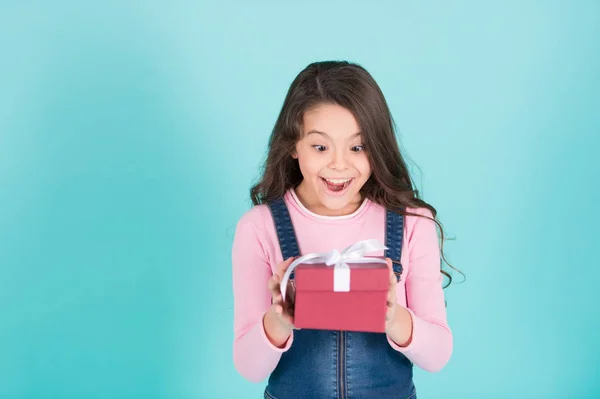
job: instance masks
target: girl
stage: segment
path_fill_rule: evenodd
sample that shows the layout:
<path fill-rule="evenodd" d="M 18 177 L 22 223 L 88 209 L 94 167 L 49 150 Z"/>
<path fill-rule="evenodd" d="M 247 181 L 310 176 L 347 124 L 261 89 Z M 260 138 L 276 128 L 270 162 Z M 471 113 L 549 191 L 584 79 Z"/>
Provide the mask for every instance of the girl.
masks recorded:
<path fill-rule="evenodd" d="M 248 380 L 258 382 L 269 377 L 263 397 L 275 399 L 332 398 L 417 398 L 413 380 L 413 364 L 431 372 L 440 370 L 449 360 L 453 345 L 452 334 L 447 322 L 441 274 L 449 275 L 440 268 L 441 253 L 436 228 L 436 210 L 418 197 L 396 141 L 392 118 L 382 92 L 370 74 L 361 66 L 346 62 L 318 62 L 310 65 L 297 76 L 290 87 L 269 141 L 269 149 L 262 178 L 251 190 L 252 207 L 238 222 L 232 250 L 234 307 L 234 364 L 239 373 Z M 293 284 L 289 285 L 290 296 L 284 300 L 281 296 L 279 282 L 293 258 L 306 253 L 340 250 L 359 241 L 374 238 L 386 245 L 386 257 L 390 271 L 386 333 L 378 333 L 295 329 L 293 315 Z"/>

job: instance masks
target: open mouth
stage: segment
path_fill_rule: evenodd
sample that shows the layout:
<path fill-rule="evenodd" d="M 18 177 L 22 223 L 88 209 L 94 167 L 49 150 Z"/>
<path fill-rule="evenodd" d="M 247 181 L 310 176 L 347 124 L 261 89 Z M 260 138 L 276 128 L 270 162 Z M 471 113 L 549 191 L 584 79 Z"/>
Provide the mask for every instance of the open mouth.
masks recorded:
<path fill-rule="evenodd" d="M 350 185 L 354 179 L 353 178 L 341 179 L 330 179 L 320 178 L 329 192 L 333 194 L 337 194 L 338 195 L 343 194 Z"/>

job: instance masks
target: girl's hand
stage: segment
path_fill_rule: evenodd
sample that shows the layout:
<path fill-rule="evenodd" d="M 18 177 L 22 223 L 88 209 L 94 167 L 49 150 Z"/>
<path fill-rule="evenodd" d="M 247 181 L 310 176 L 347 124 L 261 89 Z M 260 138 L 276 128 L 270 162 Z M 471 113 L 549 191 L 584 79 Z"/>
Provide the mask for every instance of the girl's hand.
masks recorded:
<path fill-rule="evenodd" d="M 268 283 L 268 287 L 272 297 L 272 304 L 271 308 L 277 316 L 278 320 L 282 323 L 282 326 L 293 328 L 294 303 L 295 297 L 295 287 L 291 280 L 288 279 L 286 293 L 286 300 L 284 301 L 281 294 L 280 284 L 284 274 L 295 258 L 289 258 L 278 265 L 276 272 L 270 279 Z"/>
<path fill-rule="evenodd" d="M 409 345 L 412 339 L 413 323 L 412 318 L 406 308 L 397 304 L 396 299 L 396 292 L 397 280 L 393 268 L 391 259 L 386 258 L 390 274 L 389 275 L 389 287 L 387 304 L 386 323 L 386 333 L 396 344 L 402 347 L 405 347 Z"/>
<path fill-rule="evenodd" d="M 396 277 L 393 271 L 393 267 L 392 262 L 390 258 L 386 258 L 389 270 L 389 286 L 387 300 L 386 326 L 386 330 L 390 327 L 390 323 L 394 320 L 397 306 L 396 299 L 396 284 L 397 282 Z"/>
<path fill-rule="evenodd" d="M 273 344 L 280 347 L 284 345 L 294 328 L 294 311 L 295 289 L 294 285 L 289 279 L 287 283 L 286 300 L 284 301 L 281 294 L 280 284 L 285 272 L 295 258 L 289 258 L 278 265 L 275 274 L 268 280 L 268 288 L 272 297 L 272 304 L 269 310 L 265 315 L 263 323 L 265 328 L 265 332 Z"/>

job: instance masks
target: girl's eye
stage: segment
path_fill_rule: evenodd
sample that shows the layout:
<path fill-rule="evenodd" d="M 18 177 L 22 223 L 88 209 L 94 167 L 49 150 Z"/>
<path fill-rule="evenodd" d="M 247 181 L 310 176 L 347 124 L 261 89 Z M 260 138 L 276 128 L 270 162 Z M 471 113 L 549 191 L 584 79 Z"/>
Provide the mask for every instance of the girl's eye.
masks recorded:
<path fill-rule="evenodd" d="M 353 146 L 352 149 L 353 152 L 359 152 L 364 150 L 364 147 L 361 145 L 356 145 L 358 146 Z"/>
<path fill-rule="evenodd" d="M 318 152 L 322 152 L 326 150 L 326 147 L 321 145 L 314 145 L 311 147 L 315 148 Z"/>

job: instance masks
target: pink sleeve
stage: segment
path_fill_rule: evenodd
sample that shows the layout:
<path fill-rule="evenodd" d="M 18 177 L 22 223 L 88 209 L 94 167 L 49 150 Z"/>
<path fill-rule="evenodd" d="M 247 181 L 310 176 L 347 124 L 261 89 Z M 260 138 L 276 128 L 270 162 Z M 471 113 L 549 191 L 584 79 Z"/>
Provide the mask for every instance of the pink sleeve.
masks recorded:
<path fill-rule="evenodd" d="M 260 214 L 256 208 L 241 218 L 237 226 L 232 249 L 232 269 L 234 304 L 234 332 L 233 359 L 235 367 L 242 376 L 252 382 L 259 382 L 268 377 L 278 363 L 282 353 L 290 347 L 293 339 L 293 334 L 288 340 L 284 348 L 278 348 L 269 341 L 265 333 L 262 320 L 271 305 L 271 297 L 267 287 L 267 283 L 272 274 L 267 255 L 263 249 L 264 236 L 256 224 L 263 223 L 259 218 Z"/>
<path fill-rule="evenodd" d="M 433 221 L 418 216 L 415 221 L 408 247 L 410 252 L 409 257 L 410 266 L 405 281 L 407 307 L 413 321 L 413 331 L 412 340 L 407 347 L 400 347 L 388 337 L 388 341 L 392 347 L 402 353 L 417 366 L 427 371 L 436 372 L 442 369 L 449 361 L 453 348 L 453 337 L 447 322 L 444 295 L 442 287 L 443 277 L 440 271 L 440 251 L 436 225 Z M 427 210 L 426 215 L 431 217 L 431 213 Z"/>

